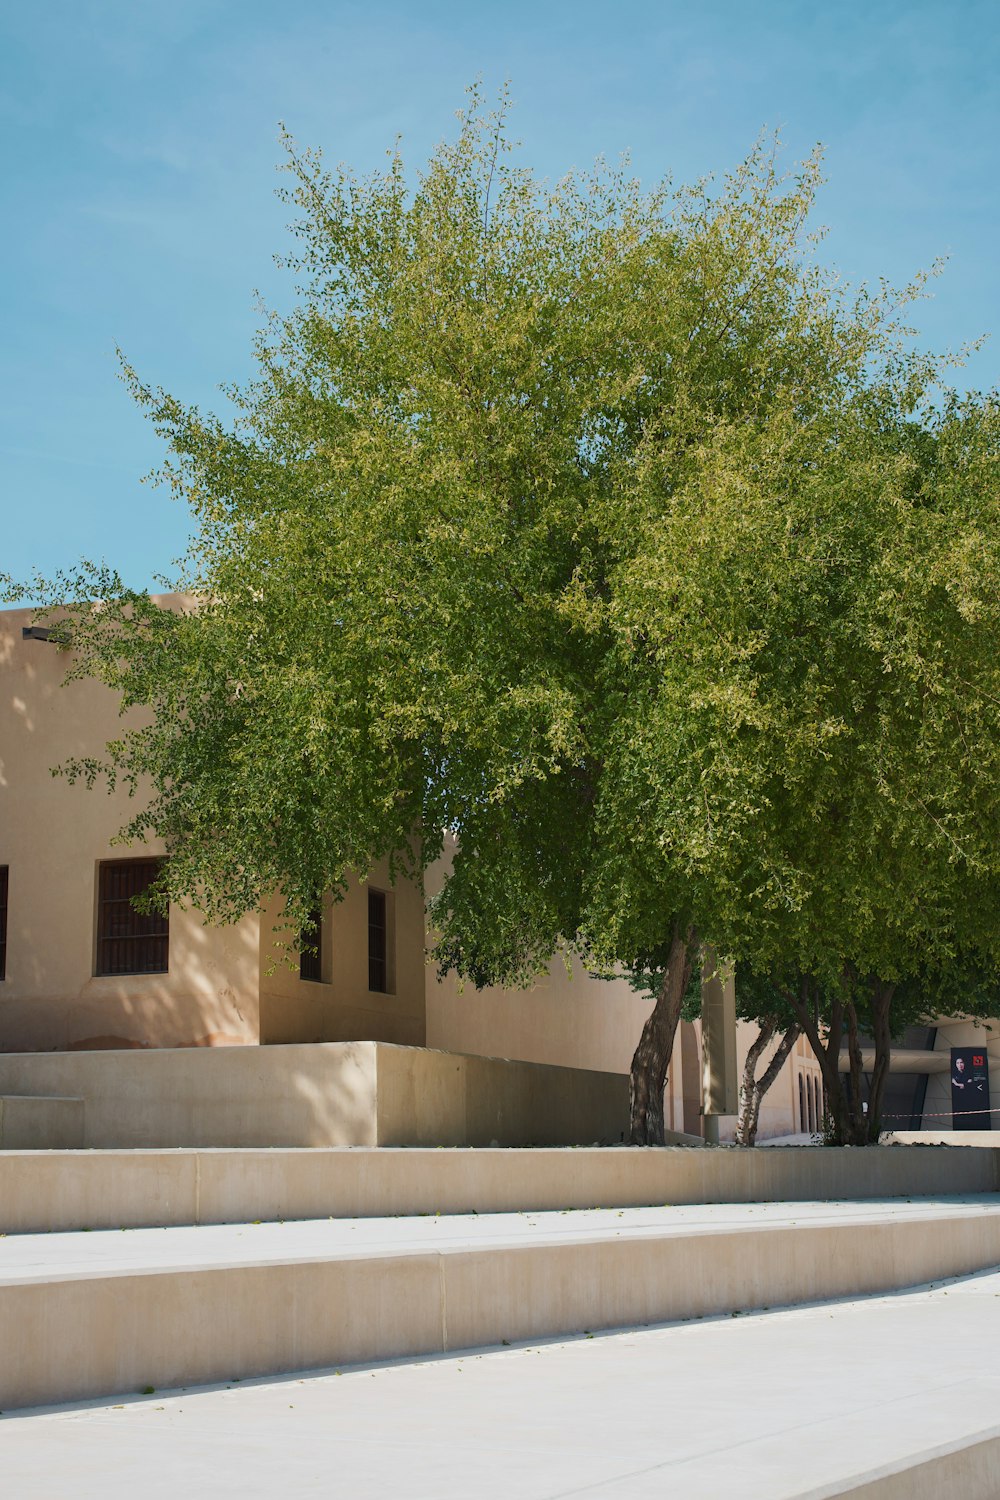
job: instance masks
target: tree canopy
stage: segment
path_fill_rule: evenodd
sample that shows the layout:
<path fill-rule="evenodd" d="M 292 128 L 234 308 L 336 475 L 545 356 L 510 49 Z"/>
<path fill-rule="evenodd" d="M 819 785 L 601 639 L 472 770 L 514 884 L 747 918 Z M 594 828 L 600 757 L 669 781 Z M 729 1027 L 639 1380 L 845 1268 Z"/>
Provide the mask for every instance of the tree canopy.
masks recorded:
<path fill-rule="evenodd" d="M 545 184 L 516 162 L 502 105 L 491 115 L 474 96 L 456 132 L 411 180 L 398 151 L 365 180 L 287 142 L 298 296 L 291 314 L 270 317 L 257 342 L 257 378 L 231 393 L 238 419 L 228 426 L 125 372 L 171 452 L 164 476 L 192 508 L 197 532 L 178 584 L 196 603 L 169 611 L 92 567 L 49 586 L 68 614 L 78 674 L 97 674 L 153 716 L 71 774 L 121 777 L 143 793 L 127 835 L 167 840 L 169 893 L 231 919 L 280 888 L 300 926 L 316 895 L 386 855 L 414 874 L 456 833 L 455 867 L 435 905 L 440 961 L 478 982 L 526 982 L 567 942 L 597 965 L 661 970 L 667 1030 L 676 1022 L 698 940 L 789 986 L 875 985 L 880 995 L 969 954 L 990 973 L 1000 955 L 995 914 L 1000 893 L 997 398 L 949 392 L 940 362 L 912 348 L 904 312 L 923 287 L 852 292 L 820 264 L 811 218 L 821 173 L 818 156 L 783 176 L 766 141 L 721 183 L 643 188 L 622 165 Z"/>

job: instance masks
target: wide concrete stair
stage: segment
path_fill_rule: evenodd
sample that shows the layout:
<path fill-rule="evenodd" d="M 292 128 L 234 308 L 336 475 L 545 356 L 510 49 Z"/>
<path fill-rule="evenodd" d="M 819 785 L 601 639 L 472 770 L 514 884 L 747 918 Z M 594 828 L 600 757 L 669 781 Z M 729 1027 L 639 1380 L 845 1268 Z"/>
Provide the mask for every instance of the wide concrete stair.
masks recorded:
<path fill-rule="evenodd" d="M 268 1375 L 889 1291 L 1000 1265 L 1000 1203 L 996 1198 L 997 1152 L 897 1147 L 864 1151 L 400 1151 L 8 1152 L 0 1163 L 0 1409 Z"/>

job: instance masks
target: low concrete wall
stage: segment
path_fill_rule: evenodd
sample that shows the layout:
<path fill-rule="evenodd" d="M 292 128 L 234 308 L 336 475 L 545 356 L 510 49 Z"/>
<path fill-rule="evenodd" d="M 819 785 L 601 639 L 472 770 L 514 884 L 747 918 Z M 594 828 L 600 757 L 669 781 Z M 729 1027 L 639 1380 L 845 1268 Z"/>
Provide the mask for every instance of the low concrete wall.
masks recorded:
<path fill-rule="evenodd" d="M 84 1145 L 97 1148 L 226 1146 L 230 1147 L 500 1144 L 504 1146 L 619 1141 L 627 1128 L 627 1080 L 621 1076 L 492 1059 L 473 1058 L 372 1042 L 353 1042 L 263 1047 L 0 1055 L 0 1094 L 71 1095 L 86 1102 Z"/>
<path fill-rule="evenodd" d="M 75 1095 L 85 1101 L 85 1146 L 90 1147 L 138 1147 L 375 1144 L 375 1045 L 362 1043 L 307 1046 L 15 1054 L 0 1056 L 0 1093 Z"/>
<path fill-rule="evenodd" d="M 14 1152 L 0 1154 L 0 1233 L 327 1218 L 501 1212 L 769 1201 L 860 1200 L 989 1193 L 1000 1188 L 1000 1151 L 901 1147 L 858 1150 L 775 1148 L 766 1152 L 726 1150 L 574 1149 L 498 1150 L 330 1149 Z"/>
<path fill-rule="evenodd" d="M 628 1129 L 628 1081 L 622 1075 L 426 1050 L 380 1046 L 377 1061 L 377 1141 L 382 1146 L 504 1146 L 614 1144 L 624 1140 Z"/>

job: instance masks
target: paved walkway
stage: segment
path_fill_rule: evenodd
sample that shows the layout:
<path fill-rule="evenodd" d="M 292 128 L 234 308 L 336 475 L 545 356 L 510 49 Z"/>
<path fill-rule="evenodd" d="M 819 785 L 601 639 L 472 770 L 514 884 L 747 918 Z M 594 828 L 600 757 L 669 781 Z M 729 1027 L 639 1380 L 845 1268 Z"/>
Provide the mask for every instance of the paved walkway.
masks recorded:
<path fill-rule="evenodd" d="M 1000 1415 L 1000 1271 L 885 1297 L 364 1368 L 5 1417 L 0 1422 L 0 1468 L 5 1495 L 53 1500 L 77 1495 L 112 1500 L 262 1496 L 490 1500 L 663 1500 L 777 1500 L 838 1495 L 856 1477 L 999 1428 Z M 968 1495 L 959 1485 L 942 1493 Z"/>
<path fill-rule="evenodd" d="M 489 1247 L 660 1235 L 683 1235 L 766 1226 L 839 1224 L 862 1225 L 886 1219 L 916 1220 L 937 1218 L 941 1210 L 960 1215 L 1000 1214 L 1000 1197 L 989 1194 L 955 1197 L 826 1202 L 684 1205 L 643 1208 L 574 1210 L 494 1214 L 315 1220 L 0 1236 L 0 1283 L 93 1273 L 277 1262 L 454 1249 L 485 1249 Z"/>

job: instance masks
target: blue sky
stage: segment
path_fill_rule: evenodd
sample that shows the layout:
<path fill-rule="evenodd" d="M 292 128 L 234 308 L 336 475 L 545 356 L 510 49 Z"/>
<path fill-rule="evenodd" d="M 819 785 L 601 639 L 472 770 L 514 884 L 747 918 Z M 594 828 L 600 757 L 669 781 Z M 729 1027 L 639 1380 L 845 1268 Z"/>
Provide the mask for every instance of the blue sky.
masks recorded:
<path fill-rule="evenodd" d="M 187 537 L 187 513 L 164 492 L 138 483 L 160 457 L 159 446 L 117 379 L 114 348 L 120 344 L 142 377 L 192 402 L 224 410 L 217 386 L 249 375 L 257 288 L 271 306 L 287 306 L 290 286 L 270 258 L 287 246 L 284 209 L 275 197 L 279 119 L 302 141 L 364 170 L 377 164 L 397 133 L 414 165 L 451 129 L 467 83 L 480 74 L 488 92 L 510 77 L 525 160 L 549 176 L 628 149 L 641 176 L 689 178 L 735 166 L 763 128 L 781 128 L 789 164 L 824 142 L 827 179 L 819 216 L 830 228 L 826 257 L 850 279 L 905 280 L 943 254 L 950 265 L 916 313 L 924 342 L 940 349 L 992 333 L 958 380 L 979 388 L 1000 384 L 1000 297 L 997 280 L 1000 164 L 1000 4 L 993 0 L 842 0 L 822 6 L 799 0 L 620 0 L 613 5 L 582 0 L 346 4 L 338 0 L 44 0 L 7 0 L 0 15 L 0 152 L 6 225 L 0 241 L 0 571 L 51 573 L 83 556 L 111 561 L 137 587 L 170 570 Z"/>

